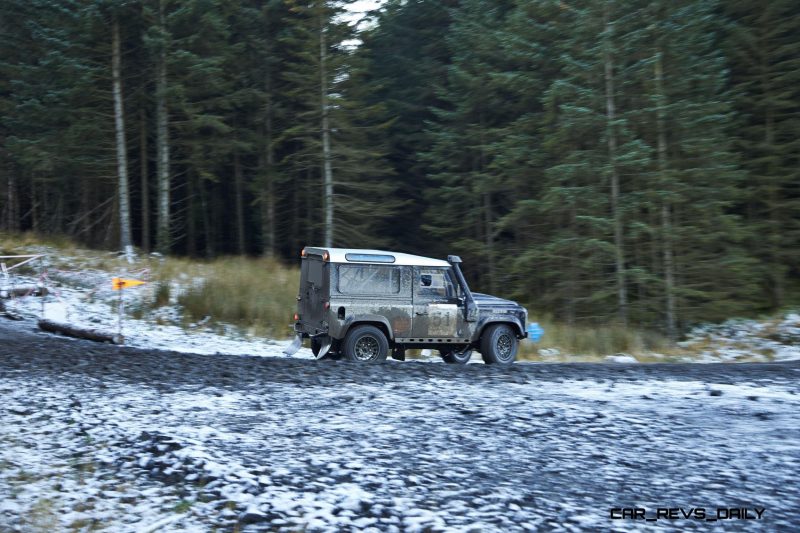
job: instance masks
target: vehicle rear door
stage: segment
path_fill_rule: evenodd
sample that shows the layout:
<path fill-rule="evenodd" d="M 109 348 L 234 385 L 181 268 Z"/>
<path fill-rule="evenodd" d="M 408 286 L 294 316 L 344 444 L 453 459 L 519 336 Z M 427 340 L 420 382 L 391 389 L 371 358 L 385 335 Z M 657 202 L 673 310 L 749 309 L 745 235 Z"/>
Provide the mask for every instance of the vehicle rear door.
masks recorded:
<path fill-rule="evenodd" d="M 324 302 L 329 298 L 329 263 L 323 261 L 322 256 L 310 254 L 302 260 L 301 271 L 300 301 L 299 312 L 302 322 L 316 326 L 320 325 L 324 318 Z"/>

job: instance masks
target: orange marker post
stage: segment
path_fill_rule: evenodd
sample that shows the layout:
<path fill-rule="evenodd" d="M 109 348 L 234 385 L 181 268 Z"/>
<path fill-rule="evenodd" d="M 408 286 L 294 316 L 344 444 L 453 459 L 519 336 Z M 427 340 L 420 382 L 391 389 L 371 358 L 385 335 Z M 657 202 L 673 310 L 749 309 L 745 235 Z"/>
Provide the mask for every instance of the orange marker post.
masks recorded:
<path fill-rule="evenodd" d="M 112 280 L 112 289 L 118 291 L 119 291 L 118 318 L 118 331 L 119 335 L 122 335 L 123 305 L 123 289 L 135 287 L 145 284 L 146 282 L 140 280 L 115 277 Z"/>
<path fill-rule="evenodd" d="M 112 286 L 113 290 L 121 290 L 125 288 L 130 288 L 138 286 L 147 283 L 139 280 L 132 279 L 128 279 L 115 277 L 116 278 L 112 278 Z"/>

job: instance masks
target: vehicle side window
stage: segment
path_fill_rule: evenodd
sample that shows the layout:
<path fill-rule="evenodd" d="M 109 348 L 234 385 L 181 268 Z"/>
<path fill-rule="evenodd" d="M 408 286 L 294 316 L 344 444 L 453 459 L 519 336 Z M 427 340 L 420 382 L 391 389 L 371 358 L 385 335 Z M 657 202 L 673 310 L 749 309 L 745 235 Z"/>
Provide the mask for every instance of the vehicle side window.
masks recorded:
<path fill-rule="evenodd" d="M 452 282 L 447 274 L 447 270 L 443 269 L 436 269 L 420 268 L 419 273 L 418 284 L 416 292 L 417 295 L 426 298 L 449 298 L 455 296 L 455 290 Z"/>
<path fill-rule="evenodd" d="M 377 265 L 351 265 L 343 264 L 338 266 L 338 291 L 342 294 L 375 295 L 399 294 L 400 290 L 400 271 L 398 267 Z"/>

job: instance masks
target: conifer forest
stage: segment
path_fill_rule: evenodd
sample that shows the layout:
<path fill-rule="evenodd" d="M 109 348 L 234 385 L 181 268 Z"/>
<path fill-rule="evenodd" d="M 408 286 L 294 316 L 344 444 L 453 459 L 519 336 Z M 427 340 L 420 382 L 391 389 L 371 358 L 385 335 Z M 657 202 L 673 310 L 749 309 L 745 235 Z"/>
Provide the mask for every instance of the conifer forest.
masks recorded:
<path fill-rule="evenodd" d="M 766 313 L 800 303 L 800 4 L 794 0 L 387 0 L 376 10 L 357 14 L 346 0 L 4 0 L 0 7 L 0 224 L 5 231 L 68 236 L 88 246 L 209 258 L 224 255 L 272 256 L 295 265 L 303 245 L 384 248 L 437 257 L 459 254 L 474 288 L 528 302 L 531 310 L 571 324 L 614 324 L 656 330 L 673 339 L 693 323 Z"/>

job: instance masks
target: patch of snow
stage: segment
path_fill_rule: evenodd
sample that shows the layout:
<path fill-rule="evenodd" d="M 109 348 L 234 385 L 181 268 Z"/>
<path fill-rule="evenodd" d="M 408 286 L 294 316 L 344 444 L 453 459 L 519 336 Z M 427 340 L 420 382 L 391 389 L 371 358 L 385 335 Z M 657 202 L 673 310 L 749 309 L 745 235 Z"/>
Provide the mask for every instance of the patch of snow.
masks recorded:
<path fill-rule="evenodd" d="M 180 326 L 183 320 L 182 313 L 176 304 L 157 308 L 143 314 L 142 318 L 135 318 L 127 313 L 123 313 L 122 332 L 127 346 L 210 355 L 218 354 L 259 356 L 264 357 L 286 357 L 282 352 L 291 341 L 260 338 L 242 334 L 236 328 L 223 324 L 223 333 L 198 329 L 186 329 Z M 81 272 L 63 271 L 51 271 L 50 277 L 59 280 L 50 286 L 51 294 L 42 298 L 34 297 L 18 298 L 7 302 L 6 306 L 8 310 L 25 318 L 29 324 L 40 318 L 63 322 L 98 330 L 116 332 L 119 326 L 118 301 L 119 293 L 111 289 L 112 274 L 90 270 Z M 154 284 L 126 290 L 124 296 L 124 308 L 129 310 L 144 306 L 151 299 L 156 288 Z M 313 359 L 310 349 L 302 348 L 293 358 Z M 36 279 L 23 276 L 19 278 L 20 283 L 32 283 Z M 180 291 L 176 288 L 170 292 L 172 297 Z"/>
<path fill-rule="evenodd" d="M 614 355 L 605 356 L 604 360 L 609 362 L 616 363 L 638 363 L 637 359 L 631 355 L 627 354 L 618 354 Z"/>

